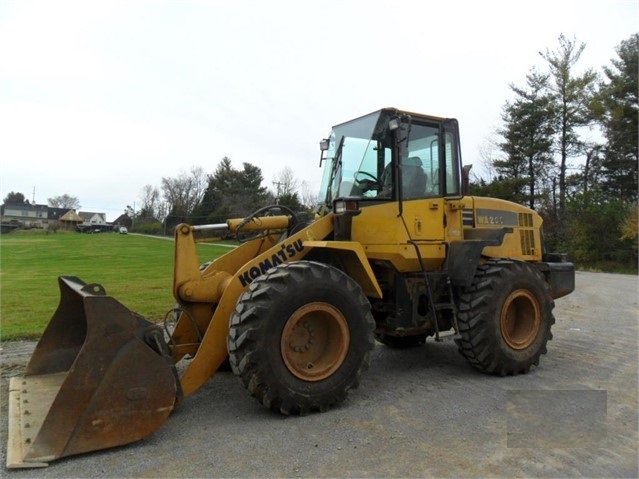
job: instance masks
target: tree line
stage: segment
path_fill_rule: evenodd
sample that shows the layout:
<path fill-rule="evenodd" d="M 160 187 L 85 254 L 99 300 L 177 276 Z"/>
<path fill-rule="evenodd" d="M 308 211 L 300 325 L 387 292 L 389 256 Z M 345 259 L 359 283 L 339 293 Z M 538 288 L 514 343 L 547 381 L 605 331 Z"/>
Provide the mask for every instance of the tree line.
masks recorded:
<path fill-rule="evenodd" d="M 501 112 L 502 123 L 492 149 L 483 154 L 488 177 L 474 175 L 470 192 L 475 195 L 498 197 L 525 205 L 538 211 L 544 219 L 545 240 L 550 250 L 568 252 L 573 260 L 583 266 L 618 269 L 624 265 L 631 271 L 637 271 L 637 219 L 639 120 L 638 116 L 639 34 L 635 34 L 619 44 L 610 65 L 603 66 L 603 75 L 598 74 L 592 67 L 578 72 L 577 67 L 586 45 L 561 34 L 557 49 L 540 52 L 546 69 L 530 68 L 523 85 L 509 85 L 513 98 L 505 102 Z"/>
<path fill-rule="evenodd" d="M 241 169 L 234 168 L 230 157 L 224 157 L 211 174 L 206 174 L 201 167 L 191 167 L 190 171 L 181 173 L 176 177 L 163 177 L 160 186 L 146 185 L 141 190 L 139 209 L 128 205 L 125 212 L 134 219 L 134 230 L 154 233 L 172 231 L 175 226 L 181 223 L 197 224 L 207 224 L 222 223 L 231 218 L 241 218 L 268 204 L 280 204 L 299 211 L 308 210 L 313 207 L 314 196 L 305 182 L 300 182 L 289 167 L 284 167 L 277 175 L 273 184 L 273 191 L 263 185 L 264 178 L 260 167 L 244 162 Z"/>
<path fill-rule="evenodd" d="M 81 206 L 78 198 L 67 194 L 51 197 L 47 199 L 48 206 L 54 208 L 79 209 Z M 20 192 L 10 191 L 3 200 L 3 204 L 19 205 L 24 204 L 31 204 L 24 194 Z"/>

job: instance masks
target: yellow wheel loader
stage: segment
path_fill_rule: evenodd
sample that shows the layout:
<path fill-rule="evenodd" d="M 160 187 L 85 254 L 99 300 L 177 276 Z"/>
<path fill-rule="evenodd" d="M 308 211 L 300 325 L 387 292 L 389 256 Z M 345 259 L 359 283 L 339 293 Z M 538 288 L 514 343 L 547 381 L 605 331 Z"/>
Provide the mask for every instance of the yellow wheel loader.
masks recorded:
<path fill-rule="evenodd" d="M 541 217 L 532 210 L 503 200 L 467 196 L 468 168 L 462 168 L 457 121 L 386 108 L 334 127 L 328 137 L 320 142 L 320 167 L 324 167 L 320 201 L 312 220 L 281 206 L 268 206 L 247 217 L 216 225 L 180 225 L 175 229 L 174 294 L 177 305 L 169 310 L 165 325 L 154 325 L 106 294 L 104 287 L 69 276 L 59 277 L 61 301 L 36 348 L 23 376 L 10 382 L 8 467 L 37 467 L 62 457 L 129 443 L 141 439 L 160 427 L 178 404 L 201 387 L 226 361 L 251 395 L 268 408 L 287 415 L 326 410 L 343 401 L 349 389 L 357 387 L 376 341 L 397 349 L 421 344 L 431 335 L 435 340 L 454 339 L 461 354 L 479 371 L 500 375 L 525 373 L 538 364 L 552 333 L 554 300 L 574 290 L 574 268 L 565 255 L 544 251 Z M 235 233 L 241 244 L 220 257 L 201 266 L 195 244 Z"/>

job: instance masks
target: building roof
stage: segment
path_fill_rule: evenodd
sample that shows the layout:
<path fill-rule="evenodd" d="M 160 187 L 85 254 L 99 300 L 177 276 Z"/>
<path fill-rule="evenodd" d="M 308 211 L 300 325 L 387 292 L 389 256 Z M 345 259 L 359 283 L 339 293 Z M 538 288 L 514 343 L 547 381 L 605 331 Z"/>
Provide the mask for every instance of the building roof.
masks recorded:
<path fill-rule="evenodd" d="M 26 203 L 20 204 L 2 204 L 2 210 L 3 214 L 6 208 L 14 211 L 16 210 L 21 211 L 39 211 L 46 212 L 49 206 L 45 205 L 32 204 Z"/>
<path fill-rule="evenodd" d="M 80 223 L 84 221 L 84 219 L 73 210 L 68 210 L 64 215 L 60 217 L 60 221 L 75 222 L 80 222 Z"/>
<path fill-rule="evenodd" d="M 69 211 L 72 209 L 68 208 L 60 208 L 48 207 L 47 216 L 48 219 L 55 220 L 59 220 L 63 216 Z"/>
<path fill-rule="evenodd" d="M 131 226 L 132 224 L 132 219 L 125 213 L 121 215 L 114 221 L 113 220 L 113 224 L 119 224 L 125 226 Z"/>
<path fill-rule="evenodd" d="M 89 220 L 95 216 L 97 215 L 101 217 L 106 222 L 106 218 L 105 213 L 89 212 L 81 212 L 83 211 L 77 213 L 81 217 L 85 220 Z"/>

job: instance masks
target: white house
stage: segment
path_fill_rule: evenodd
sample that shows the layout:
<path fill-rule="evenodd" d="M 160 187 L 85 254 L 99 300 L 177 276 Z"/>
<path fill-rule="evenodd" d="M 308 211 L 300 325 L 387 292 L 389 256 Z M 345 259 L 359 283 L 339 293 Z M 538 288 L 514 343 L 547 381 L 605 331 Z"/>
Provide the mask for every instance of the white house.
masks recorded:
<path fill-rule="evenodd" d="M 102 226 L 107 224 L 106 219 L 106 215 L 103 213 L 85 212 L 81 212 L 78 213 L 80 217 L 82 217 L 83 221 L 82 226 Z"/>

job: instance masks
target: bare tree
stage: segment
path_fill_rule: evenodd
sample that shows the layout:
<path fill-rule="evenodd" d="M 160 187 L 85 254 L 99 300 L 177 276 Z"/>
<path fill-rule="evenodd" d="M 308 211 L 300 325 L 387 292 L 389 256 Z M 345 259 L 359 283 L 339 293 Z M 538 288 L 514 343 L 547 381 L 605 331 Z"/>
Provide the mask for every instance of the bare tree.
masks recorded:
<path fill-rule="evenodd" d="M 292 196 L 297 190 L 299 186 L 299 181 L 295 177 L 293 170 L 287 166 L 280 170 L 277 174 L 272 184 L 276 187 L 275 193 L 277 198 L 284 196 Z"/>
<path fill-rule="evenodd" d="M 78 198 L 67 194 L 63 194 L 63 195 L 50 198 L 47 199 L 49 206 L 55 208 L 65 208 L 77 210 L 81 207 L 81 205 Z"/>
<path fill-rule="evenodd" d="M 179 221 L 185 221 L 193 212 L 202 200 L 207 183 L 207 177 L 201 167 L 192 167 L 189 173 L 182 172 L 178 177 L 174 178 L 163 177 L 161 187 L 163 196 L 167 204 L 167 214 L 173 216 Z"/>
<path fill-rule="evenodd" d="M 165 209 L 161 198 L 159 189 L 150 185 L 144 185 L 140 194 L 141 206 L 138 215 L 143 218 L 150 218 L 162 220 L 163 219 L 161 213 Z"/>
<path fill-rule="evenodd" d="M 300 189 L 301 193 L 301 201 L 303 205 L 307 208 L 311 209 L 319 203 L 318 192 L 311 188 L 308 182 L 302 180 Z"/>

